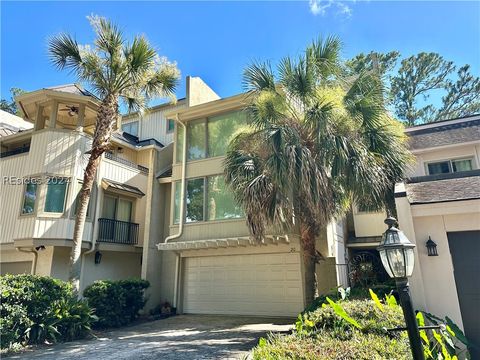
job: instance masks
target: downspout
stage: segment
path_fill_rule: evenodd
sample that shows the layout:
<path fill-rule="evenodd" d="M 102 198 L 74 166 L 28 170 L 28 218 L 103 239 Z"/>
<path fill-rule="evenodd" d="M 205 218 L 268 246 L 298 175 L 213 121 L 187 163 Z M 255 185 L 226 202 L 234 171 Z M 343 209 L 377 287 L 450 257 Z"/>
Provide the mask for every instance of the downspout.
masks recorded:
<path fill-rule="evenodd" d="M 178 124 L 183 127 L 184 133 L 182 153 L 182 168 L 181 179 L 180 212 L 179 227 L 177 233 L 169 236 L 165 239 L 164 243 L 167 243 L 172 240 L 181 237 L 183 232 L 184 220 L 185 191 L 186 164 L 187 140 L 187 129 L 185 124 L 178 119 L 178 115 L 175 115 L 174 121 Z M 179 280 L 181 261 L 180 254 L 176 251 L 175 273 L 174 292 L 173 305 L 178 309 L 178 304 L 179 284 Z"/>
<path fill-rule="evenodd" d="M 17 247 L 16 250 L 20 252 L 27 253 L 32 253 L 34 256 L 32 263 L 31 271 L 31 275 L 35 275 L 36 273 L 37 262 L 38 258 L 38 254 L 36 250 L 33 249 L 35 248 L 31 248 L 27 250 L 19 247 Z"/>

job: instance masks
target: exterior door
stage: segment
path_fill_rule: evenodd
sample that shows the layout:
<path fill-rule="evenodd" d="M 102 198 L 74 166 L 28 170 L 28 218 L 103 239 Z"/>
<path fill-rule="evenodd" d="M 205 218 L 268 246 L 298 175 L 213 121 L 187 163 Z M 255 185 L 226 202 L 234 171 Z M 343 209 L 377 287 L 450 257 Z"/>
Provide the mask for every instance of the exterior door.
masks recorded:
<path fill-rule="evenodd" d="M 477 346 L 469 349 L 471 353 L 472 359 L 480 359 L 480 275 L 480 231 L 468 231 L 464 232 L 452 232 L 447 234 L 454 269 L 454 273 L 461 313 L 466 337 Z"/>
<path fill-rule="evenodd" d="M 130 224 L 131 220 L 133 206 L 132 201 L 112 196 L 105 196 L 103 201 L 102 218 L 108 219 L 103 226 L 101 235 L 104 240 L 113 242 L 124 243 L 130 243 L 131 233 L 131 228 Z"/>

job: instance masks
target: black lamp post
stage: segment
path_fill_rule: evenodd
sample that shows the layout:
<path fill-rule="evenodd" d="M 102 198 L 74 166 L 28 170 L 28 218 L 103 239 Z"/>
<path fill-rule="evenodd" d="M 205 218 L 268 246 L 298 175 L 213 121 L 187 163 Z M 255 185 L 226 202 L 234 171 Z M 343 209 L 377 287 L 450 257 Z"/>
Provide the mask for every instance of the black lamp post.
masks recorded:
<path fill-rule="evenodd" d="M 412 275 L 414 266 L 414 251 L 415 245 L 408 240 L 404 233 L 395 227 L 396 219 L 392 217 L 388 217 L 384 222 L 389 226 L 384 234 L 380 246 L 376 249 L 379 251 L 382 263 L 389 276 L 395 279 L 406 324 L 413 357 L 414 360 L 424 360 L 424 354 L 415 313 L 413 308 L 409 291 L 408 278 Z"/>

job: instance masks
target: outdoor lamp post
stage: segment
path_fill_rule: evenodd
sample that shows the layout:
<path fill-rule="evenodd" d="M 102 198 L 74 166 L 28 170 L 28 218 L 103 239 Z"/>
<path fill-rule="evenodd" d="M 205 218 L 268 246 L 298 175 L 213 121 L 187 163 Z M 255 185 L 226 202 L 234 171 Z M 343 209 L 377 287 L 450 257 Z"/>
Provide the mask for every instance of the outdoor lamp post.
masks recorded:
<path fill-rule="evenodd" d="M 382 263 L 389 276 L 395 279 L 405 320 L 411 347 L 413 358 L 415 360 L 424 360 L 423 350 L 415 313 L 412 305 L 409 291 L 408 278 L 412 275 L 414 266 L 414 251 L 415 245 L 411 243 L 404 233 L 395 227 L 396 219 L 392 217 L 388 217 L 384 222 L 389 226 L 384 234 L 380 246 L 376 249 L 379 251 Z"/>

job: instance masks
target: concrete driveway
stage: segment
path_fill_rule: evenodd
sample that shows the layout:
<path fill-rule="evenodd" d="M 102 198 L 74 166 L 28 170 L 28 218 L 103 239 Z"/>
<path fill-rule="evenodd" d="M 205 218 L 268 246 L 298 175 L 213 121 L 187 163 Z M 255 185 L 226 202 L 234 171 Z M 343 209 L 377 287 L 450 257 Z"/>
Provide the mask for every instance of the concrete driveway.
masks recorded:
<path fill-rule="evenodd" d="M 160 359 L 164 360 L 173 359 L 177 360 L 190 359 L 240 359 L 246 357 L 250 349 L 257 344 L 258 338 L 269 332 L 288 332 L 292 327 L 293 319 L 275 319 L 248 317 L 197 315 L 181 315 L 173 317 L 141 324 L 113 331 L 102 333 L 96 339 L 79 341 L 55 345 L 50 347 L 44 347 L 17 355 L 9 356 L 9 359 L 96 359 L 102 360 L 137 359 Z"/>

